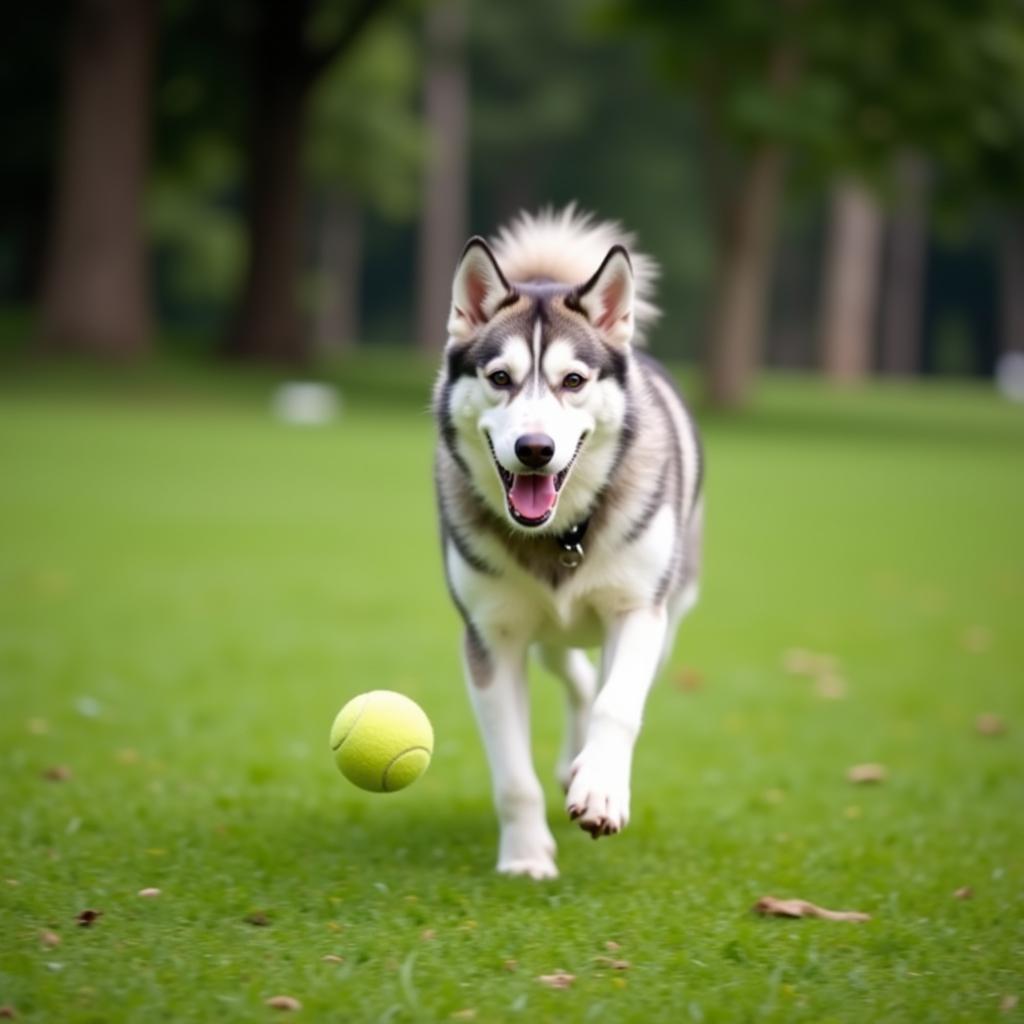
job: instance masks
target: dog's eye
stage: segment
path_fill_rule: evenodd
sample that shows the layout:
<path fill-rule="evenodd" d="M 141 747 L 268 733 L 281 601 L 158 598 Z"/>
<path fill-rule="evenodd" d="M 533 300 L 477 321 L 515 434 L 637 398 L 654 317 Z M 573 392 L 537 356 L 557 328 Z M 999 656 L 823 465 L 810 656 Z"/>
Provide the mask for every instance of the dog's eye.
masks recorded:
<path fill-rule="evenodd" d="M 489 382 L 496 388 L 508 388 L 512 383 L 510 375 L 505 370 L 498 370 L 488 375 Z"/>
<path fill-rule="evenodd" d="M 562 385 L 566 390 L 575 391 L 579 390 L 585 384 L 585 379 L 581 374 L 575 373 L 568 373 L 563 380 Z"/>

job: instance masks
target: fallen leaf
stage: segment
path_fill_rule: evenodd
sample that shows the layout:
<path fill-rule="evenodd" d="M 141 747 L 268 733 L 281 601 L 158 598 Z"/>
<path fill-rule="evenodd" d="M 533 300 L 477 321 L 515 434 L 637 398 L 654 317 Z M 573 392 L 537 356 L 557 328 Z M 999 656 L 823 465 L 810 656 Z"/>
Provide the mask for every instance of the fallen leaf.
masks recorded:
<path fill-rule="evenodd" d="M 969 900 L 973 898 L 974 894 L 973 888 L 969 886 L 965 886 L 957 889 L 953 894 L 953 898 L 960 900 Z"/>
<path fill-rule="evenodd" d="M 845 680 L 837 674 L 830 672 L 818 676 L 815 683 L 815 692 L 819 698 L 831 700 L 838 700 L 845 699 L 847 692 L 847 686 Z"/>
<path fill-rule="evenodd" d="M 990 713 L 984 713 L 977 716 L 975 720 L 975 730 L 979 735 L 988 736 L 998 736 L 1006 733 L 1006 725 L 1004 720 L 1000 716 Z"/>
<path fill-rule="evenodd" d="M 13 888 L 19 886 L 20 882 L 16 879 L 8 878 L 4 880 L 8 886 Z"/>
<path fill-rule="evenodd" d="M 84 927 L 90 927 L 104 912 L 91 909 L 86 909 L 79 913 L 76 917 L 79 926 Z"/>
<path fill-rule="evenodd" d="M 503 964 L 505 970 L 511 972 L 515 972 L 518 968 L 519 964 L 518 960 L 514 959 L 506 959 Z"/>
<path fill-rule="evenodd" d="M 704 675 L 698 670 L 688 666 L 684 666 L 677 671 L 674 677 L 674 681 L 676 688 L 685 693 L 691 693 L 700 690 L 704 683 Z"/>
<path fill-rule="evenodd" d="M 617 959 L 602 955 L 599 955 L 592 958 L 594 962 L 603 967 L 609 968 L 616 971 L 628 970 L 631 965 L 629 961 L 622 959 Z"/>
<path fill-rule="evenodd" d="M 865 763 L 852 766 L 847 773 L 848 781 L 855 784 L 871 784 L 884 782 L 887 777 L 887 770 L 884 765 L 876 763 Z"/>
<path fill-rule="evenodd" d="M 475 1019 L 477 1015 L 476 1009 L 472 1008 L 466 1008 L 452 1013 L 451 1018 L 455 1020 L 466 1021 L 470 1021 Z"/>
<path fill-rule="evenodd" d="M 17 1017 L 17 1013 L 14 1007 L 9 1005 L 0 1006 L 0 1019 L 14 1019 Z"/>
<path fill-rule="evenodd" d="M 42 718 L 35 717 L 28 720 L 26 726 L 28 732 L 32 735 L 45 735 L 49 733 L 50 729 L 48 721 Z"/>
<path fill-rule="evenodd" d="M 613 940 L 609 940 L 605 942 L 605 948 L 610 951 L 617 951 L 621 949 L 621 945 L 617 942 Z"/>
<path fill-rule="evenodd" d="M 146 898 L 154 898 L 161 895 L 161 891 L 159 888 L 151 887 L 147 887 L 138 891 L 137 895 Z"/>
<path fill-rule="evenodd" d="M 547 987 L 555 989 L 565 989 L 570 987 L 575 980 L 575 976 L 569 973 L 562 971 L 558 971 L 552 974 L 538 976 L 537 981 Z"/>
<path fill-rule="evenodd" d="M 50 948 L 58 947 L 61 943 L 61 938 L 56 932 L 49 930 L 44 930 L 40 932 L 39 939 L 43 946 Z"/>
<path fill-rule="evenodd" d="M 57 765 L 46 768 L 41 776 L 48 781 L 59 782 L 69 781 L 72 777 L 72 772 L 69 766 L 63 765 Z"/>
<path fill-rule="evenodd" d="M 255 911 L 245 916 L 244 921 L 248 924 L 259 927 L 264 927 L 269 925 L 269 919 L 266 913 L 259 911 Z"/>
<path fill-rule="evenodd" d="M 321 957 L 322 961 L 336 964 L 340 964 L 345 962 L 343 957 L 335 954 L 327 954 Z"/>
<path fill-rule="evenodd" d="M 1017 995 L 1005 995 L 1002 999 L 999 1006 L 999 1010 L 1004 1013 L 1010 1012 L 1018 1006 L 1019 998 Z"/>
<path fill-rule="evenodd" d="M 436 937 L 436 930 L 428 928 L 422 932 L 420 937 L 422 941 L 433 941 Z"/>
<path fill-rule="evenodd" d="M 265 1005 L 276 1010 L 287 1011 L 296 1011 L 301 1010 L 302 1006 L 301 1002 L 293 997 L 285 995 L 279 995 L 266 999 Z"/>
<path fill-rule="evenodd" d="M 870 920 L 870 915 L 855 911 L 833 911 L 822 908 L 808 901 L 797 899 L 782 900 L 767 895 L 756 902 L 753 909 L 756 913 L 766 916 L 774 916 L 790 918 L 816 917 L 828 920 L 861 922 Z"/>
<path fill-rule="evenodd" d="M 980 625 L 973 625 L 965 630 L 961 638 L 964 649 L 971 653 L 979 654 L 991 649 L 993 637 L 992 631 L 988 627 Z"/>

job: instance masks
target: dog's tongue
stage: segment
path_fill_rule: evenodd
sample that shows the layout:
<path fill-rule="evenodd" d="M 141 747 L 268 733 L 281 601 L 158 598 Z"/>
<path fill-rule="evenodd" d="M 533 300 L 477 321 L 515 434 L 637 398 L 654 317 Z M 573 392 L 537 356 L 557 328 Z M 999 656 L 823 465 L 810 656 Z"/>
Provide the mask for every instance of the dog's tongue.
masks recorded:
<path fill-rule="evenodd" d="M 557 496 L 553 475 L 520 475 L 516 474 L 509 493 L 510 501 L 517 512 L 526 519 L 534 520 L 543 517 L 554 506 Z"/>

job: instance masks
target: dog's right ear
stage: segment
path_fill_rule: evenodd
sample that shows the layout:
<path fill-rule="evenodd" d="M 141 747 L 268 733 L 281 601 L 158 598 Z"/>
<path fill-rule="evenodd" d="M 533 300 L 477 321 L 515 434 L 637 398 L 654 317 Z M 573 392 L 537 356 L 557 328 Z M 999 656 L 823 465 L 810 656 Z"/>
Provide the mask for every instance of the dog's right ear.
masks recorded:
<path fill-rule="evenodd" d="M 513 295 L 513 291 L 501 271 L 493 254 L 483 238 L 476 236 L 470 239 L 463 251 L 453 281 L 452 302 L 448 324 L 449 336 L 458 340 L 465 340 L 478 328 L 490 320 L 501 305 Z"/>

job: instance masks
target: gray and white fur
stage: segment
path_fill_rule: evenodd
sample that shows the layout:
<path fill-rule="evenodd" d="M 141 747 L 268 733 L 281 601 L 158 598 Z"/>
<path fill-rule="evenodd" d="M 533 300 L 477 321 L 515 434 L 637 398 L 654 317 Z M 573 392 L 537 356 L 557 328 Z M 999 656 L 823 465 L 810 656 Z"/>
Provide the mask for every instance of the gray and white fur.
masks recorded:
<path fill-rule="evenodd" d="M 658 311 L 650 299 L 655 266 L 614 223 L 598 223 L 572 208 L 521 217 L 492 240 L 470 239 L 456 269 L 444 362 L 433 395 L 439 429 L 436 482 L 445 572 L 450 594 L 464 621 L 464 657 L 468 688 L 488 757 L 500 827 L 498 871 L 537 878 L 556 877 L 555 848 L 530 750 L 527 663 L 531 651 L 565 684 L 569 719 L 556 773 L 566 792 L 567 814 L 595 838 L 619 832 L 629 821 L 631 759 L 650 685 L 672 645 L 677 624 L 697 599 L 703 512 L 703 459 L 695 423 L 665 371 L 636 344 Z M 599 671 L 583 652 L 600 647 Z"/>

